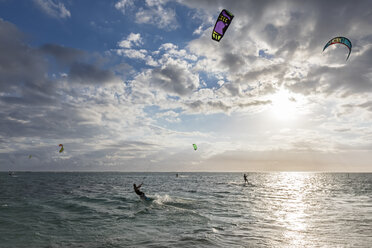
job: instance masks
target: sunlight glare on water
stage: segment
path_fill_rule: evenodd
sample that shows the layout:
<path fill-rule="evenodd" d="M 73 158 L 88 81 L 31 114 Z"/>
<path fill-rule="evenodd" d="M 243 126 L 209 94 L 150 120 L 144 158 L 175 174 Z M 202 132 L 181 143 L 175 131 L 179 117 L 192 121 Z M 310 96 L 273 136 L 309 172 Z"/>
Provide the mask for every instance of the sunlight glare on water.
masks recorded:
<path fill-rule="evenodd" d="M 306 188 L 305 187 L 305 179 L 309 177 L 309 174 L 299 173 L 283 173 L 279 176 L 283 179 L 280 181 L 285 189 L 288 193 L 288 201 L 281 201 L 281 209 L 275 214 L 280 225 L 289 227 L 285 231 L 283 235 L 290 245 L 297 246 L 297 247 L 305 245 L 303 241 L 305 238 L 304 232 L 305 234 L 307 230 L 306 216 L 305 212 L 306 208 L 306 204 L 303 200 Z"/>
<path fill-rule="evenodd" d="M 248 184 L 244 184 L 243 173 L 180 173 L 179 178 L 172 173 L 18 173 L 16 178 L 0 172 L 0 247 L 168 247 L 369 247 L 372 242 L 372 174 L 353 174 L 311 173 L 248 173 Z M 145 180 L 141 188 L 152 201 L 142 201 L 133 191 L 133 183 L 140 183 Z"/>

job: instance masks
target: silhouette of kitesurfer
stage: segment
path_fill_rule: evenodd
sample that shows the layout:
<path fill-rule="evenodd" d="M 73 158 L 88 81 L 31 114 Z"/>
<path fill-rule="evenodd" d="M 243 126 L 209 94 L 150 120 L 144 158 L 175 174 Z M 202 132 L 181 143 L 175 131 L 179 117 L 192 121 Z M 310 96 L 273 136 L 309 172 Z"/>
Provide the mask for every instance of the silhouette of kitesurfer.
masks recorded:
<path fill-rule="evenodd" d="M 244 179 L 245 183 L 248 183 L 247 176 L 248 175 L 244 174 Z"/>

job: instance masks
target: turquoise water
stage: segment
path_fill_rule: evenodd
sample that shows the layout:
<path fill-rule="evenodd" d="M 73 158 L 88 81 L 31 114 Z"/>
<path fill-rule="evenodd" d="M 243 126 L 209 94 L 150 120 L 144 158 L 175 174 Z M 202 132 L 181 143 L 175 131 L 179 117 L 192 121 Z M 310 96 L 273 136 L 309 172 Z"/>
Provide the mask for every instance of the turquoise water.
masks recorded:
<path fill-rule="evenodd" d="M 19 172 L 12 176 L 2 171 L 0 175 L 0 247 L 249 247 L 372 247 L 372 174 L 337 174 L 315 173 L 248 173 L 249 185 L 244 185 L 242 173 L 180 173 L 178 178 L 172 173 L 33 173 Z M 133 183 L 140 183 L 144 181 L 142 189 L 153 201 L 144 203 L 133 191 Z"/>

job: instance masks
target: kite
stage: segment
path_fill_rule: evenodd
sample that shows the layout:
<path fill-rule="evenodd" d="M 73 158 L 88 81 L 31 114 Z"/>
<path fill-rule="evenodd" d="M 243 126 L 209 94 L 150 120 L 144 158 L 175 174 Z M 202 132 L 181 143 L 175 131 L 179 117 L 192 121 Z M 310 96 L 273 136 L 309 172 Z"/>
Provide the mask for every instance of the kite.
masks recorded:
<path fill-rule="evenodd" d="M 63 144 L 59 144 L 59 148 L 60 146 L 61 148 L 59 151 L 59 153 L 62 153 L 64 150 Z"/>
<path fill-rule="evenodd" d="M 352 46 L 352 45 L 349 39 L 345 37 L 336 37 L 332 39 L 324 46 L 323 51 L 329 46 L 333 44 L 342 44 L 349 48 L 349 53 L 346 59 L 346 61 L 349 57 L 351 52 Z"/>
<path fill-rule="evenodd" d="M 33 158 L 32 157 L 32 155 L 29 155 L 29 159 Z"/>
<path fill-rule="evenodd" d="M 197 145 L 195 144 L 193 144 L 193 147 L 196 152 L 197 149 Z"/>
<path fill-rule="evenodd" d="M 218 41 L 218 42 L 221 40 L 230 24 L 234 16 L 230 12 L 225 9 L 223 9 L 220 14 L 217 20 L 214 28 L 212 34 L 212 39 Z"/>

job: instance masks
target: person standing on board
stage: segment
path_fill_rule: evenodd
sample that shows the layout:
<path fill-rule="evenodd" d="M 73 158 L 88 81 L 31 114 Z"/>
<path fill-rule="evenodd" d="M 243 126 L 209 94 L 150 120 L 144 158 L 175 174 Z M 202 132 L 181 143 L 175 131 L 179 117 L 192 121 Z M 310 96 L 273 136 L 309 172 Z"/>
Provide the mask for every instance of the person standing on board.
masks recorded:
<path fill-rule="evenodd" d="M 248 175 L 244 174 L 244 179 L 245 183 L 248 183 L 247 176 Z"/>
<path fill-rule="evenodd" d="M 133 184 L 133 187 L 136 194 L 140 196 L 141 199 L 145 199 L 147 198 L 143 192 L 139 190 L 141 187 L 143 183 L 139 184 L 141 185 L 136 186 L 136 184 Z"/>

